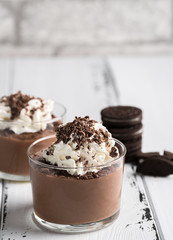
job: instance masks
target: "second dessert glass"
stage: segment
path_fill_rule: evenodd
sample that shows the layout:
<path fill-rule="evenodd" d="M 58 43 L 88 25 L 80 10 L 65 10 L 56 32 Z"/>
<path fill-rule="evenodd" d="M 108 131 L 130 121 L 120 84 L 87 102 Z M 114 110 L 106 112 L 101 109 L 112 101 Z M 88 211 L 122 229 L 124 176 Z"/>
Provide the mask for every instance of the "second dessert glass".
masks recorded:
<path fill-rule="evenodd" d="M 47 148 L 51 143 L 55 141 L 55 136 L 49 136 L 36 141 L 29 147 L 28 152 L 33 198 L 34 218 L 38 224 L 45 228 L 58 232 L 65 232 L 70 233 L 94 231 L 110 225 L 118 216 L 120 211 L 120 204 L 123 178 L 124 162 L 126 151 L 125 146 L 118 140 L 114 139 L 120 154 L 118 158 L 106 163 L 107 164 L 96 166 L 99 171 L 95 176 L 87 179 L 82 177 L 70 176 L 67 172 L 74 168 L 60 167 L 39 161 L 42 150 Z M 86 169 L 92 171 L 92 166 Z"/>
<path fill-rule="evenodd" d="M 24 133 L 20 134 L 16 134 L 13 132 L 8 130 L 0 130 L 0 154 L 1 158 L 0 165 L 0 178 L 11 180 L 20 181 L 29 181 L 29 167 L 27 155 L 27 150 L 31 143 L 40 138 L 54 134 L 54 130 L 56 126 L 63 122 L 65 117 L 66 111 L 65 107 L 59 103 L 55 103 L 54 106 L 53 113 L 55 117 L 50 120 L 42 122 L 34 122 L 35 125 L 45 124 L 46 128 L 43 130 L 36 132 Z M 2 129 L 1 124 L 4 128 L 5 125 L 9 126 L 9 122 L 11 126 L 22 127 L 23 123 L 21 120 L 21 122 L 13 120 L 10 121 L 0 120 L 0 129 Z"/>

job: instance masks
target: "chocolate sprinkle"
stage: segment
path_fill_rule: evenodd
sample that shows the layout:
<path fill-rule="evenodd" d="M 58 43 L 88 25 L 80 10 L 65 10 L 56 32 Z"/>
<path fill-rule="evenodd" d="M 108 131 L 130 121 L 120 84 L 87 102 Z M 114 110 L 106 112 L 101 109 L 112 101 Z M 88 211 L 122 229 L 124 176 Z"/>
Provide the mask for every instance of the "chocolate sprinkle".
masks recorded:
<path fill-rule="evenodd" d="M 101 143 L 105 142 L 106 145 L 109 146 L 109 141 L 110 134 L 106 131 L 101 130 L 103 129 L 96 130 L 94 127 L 95 123 L 97 123 L 96 121 L 92 120 L 90 120 L 89 116 L 87 116 L 83 118 L 81 117 L 75 117 L 75 120 L 72 122 L 70 122 L 65 125 L 59 126 L 56 131 L 57 140 L 54 144 L 60 143 L 58 142 L 63 141 L 66 145 L 68 141 L 72 140 L 73 143 L 76 143 L 76 150 L 79 150 L 82 145 L 83 147 L 86 143 L 90 143 L 95 142 L 100 145 Z"/>
<path fill-rule="evenodd" d="M 37 99 L 41 101 L 41 109 L 43 106 L 43 100 L 40 98 L 36 98 L 32 96 L 22 94 L 21 91 L 18 91 L 18 92 L 9 96 L 5 96 L 0 99 L 0 102 L 4 102 L 5 104 L 11 108 L 11 120 L 13 120 L 17 118 L 20 114 L 21 110 L 27 107 L 29 101 L 33 99 Z M 34 114 L 34 112 L 38 109 L 33 109 L 31 113 Z"/>
<path fill-rule="evenodd" d="M 47 152 L 46 150 L 46 155 L 53 155 L 54 151 L 54 145 L 50 145 L 48 148 Z M 68 158 L 67 157 L 67 159 L 68 159 Z"/>

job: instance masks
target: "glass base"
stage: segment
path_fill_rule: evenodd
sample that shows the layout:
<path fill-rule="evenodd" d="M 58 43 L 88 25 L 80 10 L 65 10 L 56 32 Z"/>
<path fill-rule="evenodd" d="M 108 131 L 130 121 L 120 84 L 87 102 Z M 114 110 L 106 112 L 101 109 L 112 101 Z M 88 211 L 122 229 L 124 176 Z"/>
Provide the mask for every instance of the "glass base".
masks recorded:
<path fill-rule="evenodd" d="M 105 219 L 95 222 L 91 223 L 79 224 L 72 224 L 68 225 L 62 224 L 57 224 L 46 221 L 42 219 L 35 214 L 35 212 L 33 212 L 33 219 L 34 221 L 40 228 L 45 229 L 59 233 L 76 233 L 89 232 L 99 230 L 103 228 L 107 227 L 112 224 L 114 220 L 118 218 L 120 211 L 119 209 L 115 214 Z"/>
<path fill-rule="evenodd" d="M 13 174 L 3 173 L 5 172 L 0 172 L 0 178 L 3 179 L 15 181 L 30 181 L 30 176 L 22 176 Z"/>

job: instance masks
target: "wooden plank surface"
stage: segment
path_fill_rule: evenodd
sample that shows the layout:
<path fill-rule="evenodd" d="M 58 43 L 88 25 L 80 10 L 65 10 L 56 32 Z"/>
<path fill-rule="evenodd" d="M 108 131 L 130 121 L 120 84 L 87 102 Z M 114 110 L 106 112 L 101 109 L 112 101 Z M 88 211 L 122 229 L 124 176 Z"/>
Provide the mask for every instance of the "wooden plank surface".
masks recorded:
<path fill-rule="evenodd" d="M 0 59 L 0 96 L 8 94 L 10 89 L 10 84 L 11 86 L 10 81 L 11 75 L 14 68 L 13 67 L 13 61 L 8 59 Z"/>
<path fill-rule="evenodd" d="M 7 59 L 0 59 L 0 96 L 4 95 L 9 93 L 10 83 L 10 76 L 12 72 L 13 68 L 13 62 Z M 4 208 L 2 205 L 3 200 L 4 202 L 3 195 L 3 191 L 4 187 L 2 183 L 2 180 L 0 180 L 0 239 L 1 237 L 1 227 L 3 224 L 3 218 L 4 212 L 3 214 Z"/>
<path fill-rule="evenodd" d="M 139 58 L 136 57 L 132 58 L 114 58 L 110 59 L 111 68 L 114 73 L 118 87 L 121 104 L 140 106 L 143 110 L 144 118 L 143 151 L 159 151 L 161 152 L 165 149 L 173 151 L 173 93 L 173 57 L 147 58 Z M 155 209 L 156 218 L 159 218 L 159 224 L 162 230 L 165 240 L 173 240 L 173 223 L 172 219 L 173 213 L 173 204 L 172 206 L 173 198 L 173 177 L 167 177 L 165 178 L 143 177 L 150 196 L 151 202 Z"/>
<path fill-rule="evenodd" d="M 156 150 L 161 151 L 166 148 L 173 152 L 173 107 L 172 101 L 173 103 L 173 58 L 169 57 L 153 58 L 138 58 L 136 57 L 132 58 L 112 58 L 110 61 L 111 66 L 115 76 L 118 87 L 118 90 L 121 104 L 140 106 L 143 110 L 144 133 L 143 136 L 143 151 L 149 151 Z"/>
<path fill-rule="evenodd" d="M 41 60 L 37 59 L 33 60 L 28 60 L 20 59 L 15 61 L 15 66 L 13 86 L 12 91 L 16 91 L 20 89 L 25 92 L 40 96 L 52 98 L 67 105 L 68 111 L 68 120 L 72 120 L 75 115 L 89 115 L 93 118 L 100 120 L 100 110 L 105 106 L 118 103 L 118 99 L 116 93 L 115 85 L 112 81 L 111 73 L 107 65 L 103 64 L 103 62 L 97 59 L 75 59 L 67 60 L 63 59 L 59 60 L 55 59 Z M 6 201 L 4 205 L 5 212 L 3 230 L 3 240 L 16 239 L 41 239 L 91 239 L 107 239 L 111 240 L 115 239 L 128 240 L 140 239 L 155 240 L 159 239 L 156 227 L 144 188 L 142 180 L 140 176 L 136 176 L 130 165 L 126 165 L 125 172 L 123 190 L 122 209 L 121 214 L 118 220 L 108 228 L 103 230 L 91 233 L 79 235 L 60 235 L 42 231 L 32 222 L 32 200 L 31 196 L 30 183 L 20 183 L 6 182 L 5 187 Z"/>
<path fill-rule="evenodd" d="M 116 103 L 116 97 L 113 90 L 110 86 L 111 83 L 108 78 L 104 77 L 105 72 L 102 61 L 95 59 L 69 59 L 71 60 L 63 59 L 43 59 L 45 60 L 35 59 L 28 60 L 20 59 L 15 61 L 15 69 L 14 86 L 13 91 L 16 91 L 20 89 L 24 92 L 37 96 L 41 96 L 45 98 L 51 98 L 58 102 L 62 103 L 67 107 L 68 111 L 68 120 L 72 120 L 75 115 L 79 115 L 83 116 L 87 114 L 96 119 L 100 120 L 100 109 L 109 104 L 110 104 L 110 100 Z"/>

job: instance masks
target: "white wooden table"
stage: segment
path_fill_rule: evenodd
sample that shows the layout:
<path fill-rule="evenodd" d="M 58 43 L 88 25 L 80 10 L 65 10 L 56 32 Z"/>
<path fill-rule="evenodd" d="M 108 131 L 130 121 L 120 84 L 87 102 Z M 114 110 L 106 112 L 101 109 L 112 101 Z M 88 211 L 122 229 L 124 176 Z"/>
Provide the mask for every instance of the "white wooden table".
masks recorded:
<path fill-rule="evenodd" d="M 68 108 L 67 120 L 72 120 L 76 114 L 82 116 L 89 115 L 96 120 L 100 120 L 100 110 L 105 106 L 117 104 L 135 105 L 143 109 L 144 115 L 144 124 L 143 151 L 161 151 L 165 149 L 173 151 L 173 57 L 162 57 L 158 58 L 150 57 L 146 58 L 128 57 L 129 58 L 120 57 L 104 59 L 91 58 L 51 59 L 0 59 L 0 95 L 8 94 L 18 90 L 45 98 L 51 98 L 64 104 Z M 1 221 L 1 237 L 5 240 L 14 240 L 26 239 L 33 240 L 37 239 L 52 240 L 56 239 L 67 240 L 135 240 L 157 240 L 162 239 L 169 240 L 173 240 L 173 177 L 171 176 L 165 178 L 153 177 L 144 177 L 136 174 L 132 166 L 126 163 L 123 187 L 122 206 L 120 217 L 108 228 L 95 232 L 83 234 L 69 235 L 58 234 L 44 231 L 35 225 L 32 219 L 32 199 L 30 183 L 24 183 L 5 181 L 0 181 Z"/>

